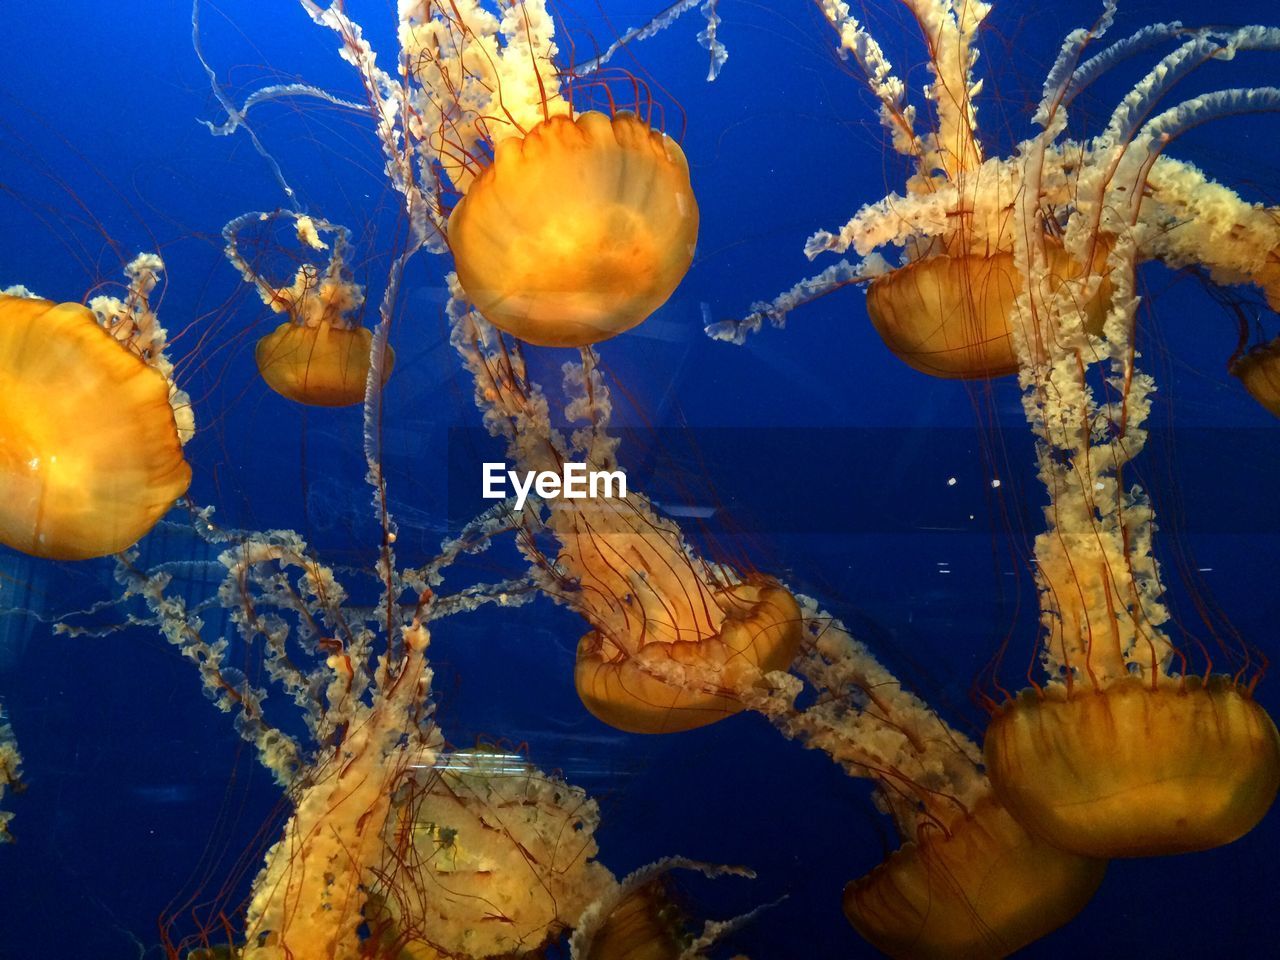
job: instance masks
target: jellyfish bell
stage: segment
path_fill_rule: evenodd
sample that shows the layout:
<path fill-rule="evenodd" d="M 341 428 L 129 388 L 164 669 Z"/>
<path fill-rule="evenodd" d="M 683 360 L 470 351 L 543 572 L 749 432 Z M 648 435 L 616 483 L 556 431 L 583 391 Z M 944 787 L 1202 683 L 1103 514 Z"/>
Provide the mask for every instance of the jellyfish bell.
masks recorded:
<path fill-rule="evenodd" d="M 626 893 L 610 910 L 594 936 L 585 960 L 679 960 L 685 951 L 682 941 L 685 937 L 681 912 L 668 896 L 663 884 L 656 879 Z"/>
<path fill-rule="evenodd" d="M 192 471 L 183 456 L 180 430 L 170 398 L 174 388 L 163 373 L 120 342 L 99 323 L 93 311 L 76 304 L 0 295 L 0 487 L 0 542 L 30 555 L 57 560 L 77 560 L 105 556 L 124 550 L 145 535 L 188 489 Z"/>
<path fill-rule="evenodd" d="M 307 406 L 334 407 L 352 406 L 365 400 L 373 333 L 365 327 L 336 328 L 326 323 L 314 328 L 285 322 L 259 341 L 255 349 L 255 360 L 264 382 L 277 394 Z M 393 355 L 389 354 L 382 380 L 384 384 L 394 365 Z"/>
<path fill-rule="evenodd" d="M 1280 418 L 1280 337 L 1270 342 L 1257 346 L 1235 359 L 1229 367 L 1229 372 L 1241 382 L 1247 392 L 1265 409 Z"/>
<path fill-rule="evenodd" d="M 327 279 L 315 286 L 315 278 L 301 269 L 293 287 L 276 291 L 277 301 L 292 317 L 258 342 L 255 349 L 255 362 L 264 381 L 277 394 L 304 405 L 327 407 L 350 406 L 364 401 L 369 373 L 374 334 L 367 328 L 344 321 L 343 314 L 359 306 L 347 284 Z M 394 367 L 394 351 L 388 346 L 381 382 L 386 383 Z"/>
<path fill-rule="evenodd" d="M 556 114 L 535 125 L 524 137 L 510 137 L 497 144 L 492 163 L 472 182 L 448 221 L 448 240 L 461 286 L 480 313 L 497 327 L 522 340 L 542 346 L 578 347 L 600 342 L 635 327 L 667 301 L 691 265 L 698 228 L 698 207 L 691 188 L 688 164 L 678 143 L 629 112 L 611 116 L 590 110 L 572 117 Z"/>
<path fill-rule="evenodd" d="M 863 937 L 890 957 L 958 960 L 1007 956 L 1069 921 L 1085 906 L 1101 883 L 1107 863 L 1062 851 L 1025 829 L 998 800 L 988 794 L 969 811 L 955 816 L 945 829 L 923 829 L 919 838 L 904 845 L 870 873 L 846 885 L 842 902 L 847 919 Z"/>
<path fill-rule="evenodd" d="M 1280 784 L 1280 737 L 1269 715 L 1241 687 L 1217 675 L 1202 683 L 1197 677 L 1153 686 L 1133 677 L 1103 690 L 1069 693 L 1064 685 L 1049 685 L 1040 696 L 1030 690 L 1001 709 L 990 724 L 985 745 L 988 770 L 998 794 L 1022 822 L 1059 848 L 1096 856 L 1148 856 L 1204 850 L 1232 842 L 1251 830 L 1271 807 Z"/>
<path fill-rule="evenodd" d="M 395 352 L 388 344 L 375 345 L 373 333 L 355 320 L 365 301 L 364 288 L 353 280 L 347 259 L 350 237 L 347 228 L 323 219 L 290 211 L 279 210 L 268 213 L 249 212 L 230 221 L 223 229 L 226 256 L 272 311 L 289 318 L 257 342 L 254 359 L 260 374 L 271 391 L 306 406 L 337 407 L 356 405 L 364 400 L 371 369 L 376 365 L 383 385 L 394 368 Z M 248 260 L 242 249 L 244 234 L 250 227 L 271 226 L 286 220 L 304 249 L 325 264 L 303 262 L 297 267 L 291 283 L 278 285 L 268 278 L 264 269 Z"/>
<path fill-rule="evenodd" d="M 742 699 L 734 690 L 753 675 L 786 669 L 798 653 L 802 636 L 800 610 L 790 592 L 775 582 L 760 577 L 717 590 L 707 612 L 713 623 L 699 626 L 691 614 L 685 623 L 672 624 L 671 638 L 650 634 L 638 643 L 598 629 L 584 635 L 578 646 L 574 683 L 584 705 L 598 719 L 618 729 L 634 733 L 670 733 L 699 728 L 743 710 Z M 704 690 L 700 685 L 673 682 L 672 675 L 686 668 L 712 674 L 725 688 L 725 693 Z"/>
<path fill-rule="evenodd" d="M 1014 325 L 1024 322 L 1017 301 L 1024 285 L 1011 249 L 982 252 L 945 253 L 915 260 L 870 282 L 867 289 L 867 309 L 873 325 L 890 351 L 915 370 L 942 379 L 985 379 L 1015 374 L 1020 367 L 1014 340 Z M 1046 245 L 1048 270 L 1041 282 L 1050 288 L 1083 275 L 1085 269 L 1056 241 Z M 1104 281 L 1081 308 L 1082 322 L 1091 334 L 1100 335 L 1105 314 L 1109 284 Z"/>
<path fill-rule="evenodd" d="M 537 345 L 580 347 L 603 341 L 639 324 L 669 298 L 691 264 L 698 227 L 698 208 L 691 188 L 688 164 L 680 147 L 650 123 L 656 107 L 642 79 L 622 71 L 625 86 L 635 97 L 633 113 L 620 109 L 601 66 L 608 55 L 580 68 L 561 62 L 554 15 L 541 3 L 499 6 L 499 16 L 479 4 L 403 3 L 400 39 L 407 70 L 418 89 L 409 95 L 414 116 L 406 127 L 424 167 L 462 196 L 445 223 L 432 222 L 432 232 L 444 232 L 462 290 L 488 322 L 518 338 Z M 609 113 L 574 110 L 577 102 L 589 108 L 602 91 Z M 392 174 L 406 191 L 414 174 L 406 168 Z M 442 209 L 437 189 L 420 209 Z M 387 143 L 393 155 L 403 148 Z"/>

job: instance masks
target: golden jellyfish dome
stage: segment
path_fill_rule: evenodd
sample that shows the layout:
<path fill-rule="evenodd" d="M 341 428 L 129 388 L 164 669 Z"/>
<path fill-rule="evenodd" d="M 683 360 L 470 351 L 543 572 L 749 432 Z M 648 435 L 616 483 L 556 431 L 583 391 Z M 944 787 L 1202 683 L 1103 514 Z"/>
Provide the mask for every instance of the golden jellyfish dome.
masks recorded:
<path fill-rule="evenodd" d="M 714 600 L 721 618 L 718 633 L 693 639 L 655 640 L 628 652 L 599 630 L 586 634 L 578 645 L 574 682 L 582 702 L 594 716 L 615 728 L 634 733 L 666 733 L 686 731 L 715 722 L 744 709 L 741 701 L 728 690 L 721 694 L 678 682 L 675 675 L 688 666 L 696 677 L 712 670 L 731 689 L 739 673 L 785 670 L 797 656 L 802 638 L 802 621 L 799 608 L 789 591 L 774 582 L 762 579 L 741 583 L 716 592 Z"/>
<path fill-rule="evenodd" d="M 1229 372 L 1240 380 L 1249 394 L 1262 406 L 1274 415 L 1280 418 L 1280 337 L 1246 352 L 1232 363 Z"/>
<path fill-rule="evenodd" d="M 345 316 L 363 303 L 363 291 L 353 283 L 335 278 L 317 281 L 313 270 L 302 268 L 292 286 L 273 291 L 272 308 L 292 317 L 258 342 L 254 355 L 260 374 L 272 391 L 304 405 L 330 407 L 350 406 L 364 401 L 371 362 L 372 331 L 348 321 Z M 381 381 L 386 382 L 394 365 L 394 352 L 388 345 Z"/>
<path fill-rule="evenodd" d="M 110 555 L 125 549 L 146 534 L 188 488 L 192 472 L 184 459 L 166 378 L 106 332 L 84 306 L 0 295 L 0 542 L 34 556 L 65 561 Z"/>
<path fill-rule="evenodd" d="M 889 349 L 912 368 L 935 377 L 947 379 L 984 379 L 1017 373 L 1019 362 L 1013 337 L 1014 323 L 1020 322 L 1016 300 L 1024 286 L 1012 252 L 988 253 L 941 254 L 918 260 L 874 280 L 867 289 L 867 305 L 872 323 Z M 1053 295 L 1055 287 L 1084 273 L 1078 263 L 1055 241 L 1045 245 L 1048 269 L 1046 294 Z M 1096 294 L 1083 307 L 1083 324 L 1093 335 L 1101 332 L 1109 299 L 1109 282 L 1104 279 Z M 1095 263 L 1105 262 L 1105 251 L 1100 250 Z"/>
<path fill-rule="evenodd" d="M 338 407 L 354 405 L 365 400 L 373 333 L 365 327 L 340 328 L 324 322 L 315 328 L 286 321 L 257 343 L 255 358 L 261 376 L 273 391 L 291 400 L 310 406 Z M 388 346 L 388 357 L 383 376 L 384 384 L 394 364 L 394 354 Z"/>
<path fill-rule="evenodd" d="M 1026 831 L 997 800 L 987 795 L 969 812 L 954 819 L 945 832 L 938 828 L 903 846 L 869 874 L 846 885 L 843 901 L 845 916 L 863 937 L 890 957 L 918 960 L 976 960 L 1009 955 L 1067 922 L 1085 906 L 1101 883 L 1107 862 L 1061 851 Z"/>
<path fill-rule="evenodd" d="M 1156 688 L 1138 678 L 1124 678 L 1108 688 L 1070 694 L 1059 684 L 1044 689 L 1041 695 L 1028 691 L 996 713 L 984 740 L 987 769 L 996 793 L 1021 822 L 1059 848 L 1091 856 L 1132 857 L 1199 851 L 1228 843 L 1247 833 L 1269 809 L 1280 785 L 1280 737 L 1270 717 L 1246 692 L 1224 678 L 1214 677 L 1204 684 L 1195 678 L 1163 683 Z"/>
<path fill-rule="evenodd" d="M 611 118 L 597 111 L 573 117 L 554 116 L 537 125 L 524 137 L 500 141 L 492 164 L 474 181 L 449 219 L 448 236 L 461 286 L 481 314 L 494 325 L 520 339 L 542 346 L 583 346 L 605 340 L 639 324 L 668 299 L 690 267 L 700 220 L 685 158 L 678 144 L 631 114 L 621 113 Z"/>

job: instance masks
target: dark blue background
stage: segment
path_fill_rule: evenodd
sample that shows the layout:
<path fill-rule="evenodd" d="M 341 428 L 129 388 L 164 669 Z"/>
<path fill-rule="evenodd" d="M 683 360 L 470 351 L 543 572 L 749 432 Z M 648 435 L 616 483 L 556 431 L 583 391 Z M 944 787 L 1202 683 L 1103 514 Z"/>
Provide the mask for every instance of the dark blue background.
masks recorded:
<path fill-rule="evenodd" d="M 707 84 L 696 15 L 617 61 L 659 82 L 688 118 L 684 138 L 703 215 L 697 260 L 677 295 L 648 324 L 602 348 L 610 373 L 632 398 L 618 416 L 629 427 L 805 429 L 807 455 L 782 442 L 715 453 L 709 472 L 677 453 L 653 473 L 661 495 L 715 507 L 745 533 L 719 546 L 819 597 L 955 724 L 979 737 L 985 717 L 968 701 L 971 684 L 1007 634 L 1011 683 L 1033 655 L 1035 599 L 1020 537 L 998 531 L 1001 501 L 1033 516 L 1039 500 L 1014 384 L 974 387 L 925 379 L 893 359 L 870 328 L 858 292 L 830 297 L 737 349 L 701 335 L 702 303 L 718 318 L 735 316 L 823 266 L 803 259 L 803 239 L 902 184 L 864 91 L 833 56 L 830 33 L 808 2 L 721 3 L 729 61 L 717 83 Z M 191 49 L 189 11 L 180 0 L 23 3 L 8 4 L 0 44 L 0 283 L 22 282 L 53 299 L 78 300 L 92 283 L 117 278 L 120 258 L 158 245 L 170 266 L 162 307 L 202 429 L 190 448 L 194 498 L 238 525 L 298 528 L 338 563 L 365 562 L 372 540 L 356 411 L 302 411 L 268 392 L 253 374 L 251 344 L 274 324 L 220 257 L 219 226 L 236 213 L 277 206 L 281 196 L 246 138 L 212 139 L 195 118 L 221 118 Z M 157 942 L 156 919 L 174 897 L 215 890 L 274 809 L 279 794 L 200 691 L 195 673 L 157 634 L 139 630 L 98 638 L 58 638 L 34 615 L 0 617 L 0 692 L 25 754 L 29 792 L 11 801 L 19 844 L 0 850 L 0 958 L 136 958 Z M 868 788 L 748 715 L 677 737 L 619 735 L 587 716 L 571 687 L 573 648 L 583 627 L 576 615 L 543 603 L 442 622 L 432 639 L 442 726 L 455 744 L 503 736 L 601 799 L 601 856 L 619 875 L 667 853 L 753 866 L 761 879 L 688 886 L 704 907 L 722 914 L 788 895 L 734 941 L 756 960 L 872 956 L 839 914 L 840 887 L 878 862 L 897 839 L 868 801 Z M 1147 268 L 1142 353 L 1160 384 L 1151 454 L 1142 468 L 1162 515 L 1161 547 L 1174 606 L 1193 624 L 1192 590 L 1211 597 L 1245 637 L 1276 656 L 1279 431 L 1225 372 L 1235 325 L 1193 277 Z M 1201 957 L 1273 953 L 1280 896 L 1280 821 L 1274 814 L 1242 842 L 1191 857 L 1113 863 L 1101 892 L 1078 920 L 1029 948 L 1028 956 Z M 446 454 L 452 432 L 477 426 L 469 385 L 456 371 L 441 315 L 444 260 L 420 257 L 407 276 L 393 338 L 400 360 L 388 389 L 387 465 L 405 560 L 428 555 L 451 527 L 474 478 Z M 351 225 L 359 236 L 360 276 L 375 292 L 401 232 L 365 120 L 314 105 L 262 107 L 255 125 L 313 211 Z M 352 98 L 361 95 L 330 34 L 311 25 L 295 4 L 232 1 L 204 8 L 206 53 L 238 100 L 263 83 L 301 77 Z M 1096 14 L 1094 3 L 1000 0 L 985 35 L 980 122 L 994 150 L 1015 141 L 1062 34 Z M 1257 198 L 1275 201 L 1280 118 L 1254 117 L 1196 130 L 1176 150 Z M 0 604 L 56 616 L 102 598 L 112 585 L 108 563 L 55 567 L 4 555 Z M 1264 0 L 1126 3 L 1116 34 L 1159 19 L 1242 23 L 1277 19 Z M 563 9 L 576 36 L 604 41 L 657 6 L 632 0 Z M 897 65 L 920 63 L 906 13 L 881 2 L 866 17 Z M 1276 58 L 1253 53 L 1230 65 L 1213 64 L 1187 89 L 1274 81 Z M 350 4 L 391 67 L 392 2 Z M 1139 72 L 1128 65 L 1075 113 L 1096 122 Z M 150 561 L 184 556 L 190 541 L 161 532 L 146 549 Z M 1009 465 L 993 470 L 983 454 L 1004 447 Z M 1205 434 L 1219 438 L 1223 456 L 1203 456 Z M 1274 713 L 1280 704 L 1274 681 L 1259 694 Z M 514 559 L 495 554 L 492 571 L 514 573 Z M 905 71 L 915 89 L 927 80 L 919 65 Z M 881 439 L 850 450 L 851 436 Z"/>

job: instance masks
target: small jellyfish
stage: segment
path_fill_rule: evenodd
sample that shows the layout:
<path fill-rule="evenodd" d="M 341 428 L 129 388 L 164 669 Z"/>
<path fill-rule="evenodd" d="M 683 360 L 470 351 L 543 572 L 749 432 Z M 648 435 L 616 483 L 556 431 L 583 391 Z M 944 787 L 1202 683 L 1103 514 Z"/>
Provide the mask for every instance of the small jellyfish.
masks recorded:
<path fill-rule="evenodd" d="M 248 213 L 228 223 L 223 231 L 228 258 L 271 310 L 289 318 L 257 343 L 254 360 L 263 379 L 274 392 L 306 406 L 339 407 L 360 404 L 365 398 L 374 347 L 372 332 L 352 319 L 365 303 L 364 289 L 351 278 L 346 256 L 350 233 L 344 227 L 304 215 L 279 210 L 273 213 Z M 324 269 L 310 263 L 300 264 L 291 284 L 276 286 L 242 256 L 237 242 L 242 231 L 252 224 L 271 223 L 282 218 L 293 218 L 298 241 L 315 251 L 330 251 Z M 394 351 L 387 345 L 381 364 L 381 380 L 384 385 L 394 366 Z M 321 238 L 331 234 L 332 244 Z"/>
<path fill-rule="evenodd" d="M 972 810 L 955 817 L 946 829 L 922 830 L 917 840 L 905 844 L 869 874 L 849 883 L 844 890 L 844 913 L 861 935 L 889 956 L 959 960 L 1007 956 L 1070 920 L 1087 904 L 1101 883 L 1107 862 L 1063 852 L 1024 829 L 1001 803 L 987 794 Z"/>
<path fill-rule="evenodd" d="M 498 142 L 493 161 L 472 183 L 449 219 L 448 236 L 461 286 L 481 314 L 495 326 L 529 343 L 546 346 L 583 346 L 600 342 L 638 325 L 669 299 L 691 264 L 700 219 L 685 157 L 677 143 L 628 112 L 610 117 L 595 111 L 573 116 L 551 116 L 523 135 Z"/>
<path fill-rule="evenodd" d="M 101 326 L 92 311 L 78 304 L 0 295 L 0 506 L 0 543 L 34 556 L 59 560 L 77 560 L 109 555 L 124 550 L 146 534 L 188 488 L 191 478 L 171 400 L 174 389 L 163 373 Z"/>
<path fill-rule="evenodd" d="M 1274 415 L 1280 418 L 1280 337 L 1258 346 L 1236 358 L 1229 367 L 1229 372 L 1240 380 L 1248 393 L 1263 407 Z"/>
<path fill-rule="evenodd" d="M 255 360 L 262 378 L 272 390 L 286 398 L 308 406 L 336 407 L 349 406 L 362 402 L 365 396 L 373 337 L 368 328 L 346 322 L 342 315 L 359 304 L 353 301 L 347 286 L 331 280 L 316 282 L 314 274 L 303 269 L 292 287 L 277 290 L 275 303 L 292 318 L 258 341 L 255 351 Z M 394 355 L 389 349 L 383 377 L 384 383 L 394 364 Z"/>

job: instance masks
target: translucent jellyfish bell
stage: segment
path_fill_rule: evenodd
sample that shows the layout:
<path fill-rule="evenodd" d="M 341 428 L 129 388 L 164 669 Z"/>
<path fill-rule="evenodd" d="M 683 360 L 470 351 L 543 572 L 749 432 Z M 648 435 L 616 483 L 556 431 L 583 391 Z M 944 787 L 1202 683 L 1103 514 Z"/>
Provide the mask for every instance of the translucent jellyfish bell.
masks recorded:
<path fill-rule="evenodd" d="M 1230 373 L 1239 379 L 1247 391 L 1258 403 L 1275 416 L 1280 417 L 1280 337 L 1265 344 L 1256 347 L 1241 356 L 1231 364 Z"/>
<path fill-rule="evenodd" d="M 889 956 L 962 960 L 1007 956 L 1070 920 L 1087 904 L 1103 878 L 1107 862 L 1066 853 L 1025 830 L 998 801 L 988 797 L 950 823 L 946 831 L 937 828 L 906 844 L 869 874 L 845 886 L 844 911 L 851 924 L 870 942 Z"/>
<path fill-rule="evenodd" d="M 673 682 L 670 675 L 685 666 L 696 672 L 712 670 L 732 687 L 739 672 L 785 670 L 794 659 L 802 641 L 800 610 L 790 592 L 772 581 L 744 582 L 718 591 L 713 598 L 721 617 L 715 633 L 691 623 L 677 625 L 678 640 L 653 639 L 629 650 L 622 629 L 611 636 L 599 630 L 586 634 L 579 643 L 574 682 L 583 704 L 597 718 L 620 730 L 636 733 L 668 733 L 685 731 L 713 723 L 743 710 L 741 699 L 728 692 L 721 694 Z M 682 609 L 673 603 L 670 610 Z"/>
<path fill-rule="evenodd" d="M 576 117 L 552 116 L 523 136 L 498 143 L 493 163 L 477 178 L 449 219 L 448 236 L 461 286 L 481 314 L 495 326 L 527 342 L 547 346 L 582 346 L 605 340 L 641 323 L 668 299 L 690 267 L 700 219 L 685 158 L 678 144 L 629 113 L 611 117 L 588 111 Z"/>
<path fill-rule="evenodd" d="M 1161 855 L 1204 850 L 1234 841 L 1254 827 L 1272 805 L 1280 785 L 1280 737 L 1269 715 L 1228 678 L 1213 677 L 1203 685 L 1196 677 L 1156 687 L 1135 677 L 1101 690 L 1068 695 L 1062 686 L 1047 687 L 1042 698 L 1029 691 L 997 712 L 988 730 L 985 747 L 988 772 L 998 795 L 1023 823 L 1059 848 L 1093 856 L 1120 857 Z"/>
<path fill-rule="evenodd" d="M 1019 362 L 1014 343 L 1014 324 L 1022 322 L 1016 301 L 1024 286 L 1011 250 L 983 253 L 945 254 L 914 261 L 872 282 L 867 289 L 867 308 L 874 327 L 891 351 L 915 370 L 943 379 L 976 379 L 1010 375 L 1018 371 Z M 1059 244 L 1051 242 L 1045 245 L 1049 271 L 1044 281 L 1049 293 L 1066 281 L 1078 278 L 1084 271 Z M 1102 331 L 1110 285 L 1104 280 L 1093 298 L 1083 306 L 1084 328 L 1096 335 Z"/>
<path fill-rule="evenodd" d="M 227 257 L 273 312 L 289 318 L 256 343 L 255 364 L 268 387 L 283 397 L 308 406 L 333 407 L 351 406 L 363 402 L 372 366 L 378 365 L 381 383 L 385 384 L 394 367 L 395 351 L 387 344 L 379 357 L 373 357 L 373 333 L 359 324 L 358 315 L 365 302 L 365 290 L 352 278 L 348 260 L 350 234 L 346 227 L 320 218 L 283 210 L 268 213 L 250 212 L 235 218 L 223 227 Z M 301 262 L 287 286 L 269 279 L 258 265 L 247 260 L 240 250 L 242 232 L 287 221 L 310 256 L 328 263 Z"/>
<path fill-rule="evenodd" d="M 188 488 L 192 471 L 184 460 L 167 379 L 101 327 L 92 312 L 81 305 L 0 295 L 0 542 L 34 556 L 62 560 L 76 560 L 109 555 L 125 549 L 146 534 Z"/>

